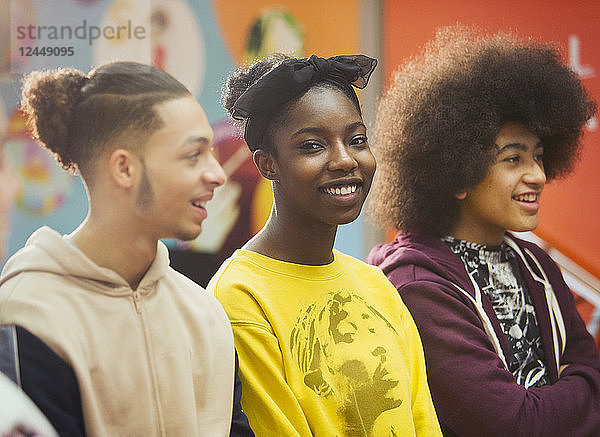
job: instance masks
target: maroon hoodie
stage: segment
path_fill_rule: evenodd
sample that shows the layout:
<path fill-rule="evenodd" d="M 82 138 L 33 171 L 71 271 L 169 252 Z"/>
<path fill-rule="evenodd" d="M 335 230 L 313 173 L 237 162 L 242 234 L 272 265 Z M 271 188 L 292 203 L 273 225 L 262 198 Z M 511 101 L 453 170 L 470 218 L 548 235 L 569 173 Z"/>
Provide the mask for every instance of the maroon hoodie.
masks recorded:
<path fill-rule="evenodd" d="M 366 261 L 380 267 L 397 289 L 416 322 L 424 346 L 429 384 L 444 436 L 501 437 L 525 436 L 562 437 L 600 437 L 600 360 L 598 349 L 575 308 L 573 296 L 565 283 L 557 266 L 544 251 L 534 244 L 511 237 L 523 251 L 527 249 L 533 253 L 542 267 L 556 295 L 566 330 L 566 345 L 560 359 L 560 365 L 569 364 L 559 377 L 555 360 L 550 317 L 543 284 L 536 281 L 520 258 L 519 267 L 533 301 L 539 325 L 547 369 L 552 384 L 543 387 L 526 389 L 517 383 L 497 354 L 472 301 L 459 290 L 456 285 L 474 296 L 475 290 L 460 258 L 439 238 L 417 233 L 399 233 L 392 242 L 375 246 Z M 509 356 L 509 346 L 489 299 L 482 292 L 481 301 L 505 356 Z M 526 255 L 529 264 L 535 266 L 535 261 Z M 534 266 L 535 275 L 544 275 Z"/>

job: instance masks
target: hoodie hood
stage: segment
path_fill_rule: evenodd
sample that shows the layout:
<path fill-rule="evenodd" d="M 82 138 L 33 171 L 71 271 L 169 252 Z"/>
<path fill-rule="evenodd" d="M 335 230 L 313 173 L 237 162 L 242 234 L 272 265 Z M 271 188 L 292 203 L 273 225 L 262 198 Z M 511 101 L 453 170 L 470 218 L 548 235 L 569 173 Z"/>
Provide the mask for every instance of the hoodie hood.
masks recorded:
<path fill-rule="evenodd" d="M 388 276 L 399 276 L 406 280 L 415 280 L 418 272 L 419 278 L 439 283 L 444 279 L 458 285 L 469 292 L 474 293 L 473 286 L 470 282 L 465 281 L 466 270 L 462 262 L 440 238 L 427 234 L 412 232 L 399 232 L 392 242 L 377 245 L 372 249 L 367 258 L 368 263 L 378 267 Z"/>
<path fill-rule="evenodd" d="M 34 232 L 29 238 L 23 248 L 16 253 L 6 262 L 0 277 L 0 285 L 25 272 L 38 272 L 54 274 L 75 279 L 86 281 L 91 290 L 107 294 L 120 295 L 132 293 L 129 285 L 121 276 L 112 270 L 97 265 L 84 254 L 67 236 L 63 236 L 48 227 L 42 227 Z M 141 290 L 148 288 L 165 275 L 169 264 L 168 252 L 163 243 L 158 242 L 157 255 L 138 287 Z"/>

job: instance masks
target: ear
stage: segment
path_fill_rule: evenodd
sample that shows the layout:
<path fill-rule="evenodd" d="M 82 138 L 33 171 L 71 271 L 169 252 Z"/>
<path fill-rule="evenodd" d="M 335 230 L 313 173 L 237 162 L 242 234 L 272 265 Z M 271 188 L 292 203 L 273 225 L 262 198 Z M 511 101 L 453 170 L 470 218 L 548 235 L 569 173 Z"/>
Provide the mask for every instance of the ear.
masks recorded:
<path fill-rule="evenodd" d="M 275 160 L 271 154 L 261 149 L 258 149 L 253 152 L 253 160 L 255 164 L 262 176 L 269 180 L 276 181 L 278 180 L 278 173 L 277 164 Z"/>
<path fill-rule="evenodd" d="M 455 194 L 455 197 L 459 200 L 464 200 L 467 196 L 467 192 L 466 190 Z"/>
<path fill-rule="evenodd" d="M 139 159 L 129 150 L 121 148 L 117 148 L 110 154 L 109 161 L 109 173 L 113 182 L 124 188 L 130 188 L 134 186 L 140 164 L 139 163 Z"/>

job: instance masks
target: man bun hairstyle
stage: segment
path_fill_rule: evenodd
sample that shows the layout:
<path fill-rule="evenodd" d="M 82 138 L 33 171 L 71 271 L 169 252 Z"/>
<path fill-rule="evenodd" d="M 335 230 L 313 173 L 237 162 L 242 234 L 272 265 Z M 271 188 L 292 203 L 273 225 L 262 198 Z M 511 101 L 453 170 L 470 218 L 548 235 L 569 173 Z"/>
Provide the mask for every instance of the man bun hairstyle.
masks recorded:
<path fill-rule="evenodd" d="M 114 62 L 99 66 L 86 75 L 78 70 L 70 68 L 32 72 L 24 78 L 21 105 L 31 127 L 34 136 L 45 147 L 54 153 L 59 163 L 67 170 L 74 171 L 79 170 L 83 176 L 90 173 L 93 161 L 114 141 L 122 141 L 123 146 L 138 152 L 150 135 L 162 125 L 162 121 L 154 109 L 155 105 L 173 99 L 191 96 L 187 88 L 169 74 L 155 67 L 134 62 Z"/>
<path fill-rule="evenodd" d="M 481 36 L 477 29 L 455 26 L 439 30 L 436 37 L 426 45 L 422 53 L 412 58 L 396 72 L 391 85 L 380 101 L 371 146 L 378 161 L 378 169 L 366 210 L 368 215 L 378 224 L 388 229 L 392 227 L 405 231 L 422 231 L 440 236 L 447 235 L 459 214 L 456 194 L 481 183 L 495 159 L 495 139 L 502 126 L 508 122 L 519 122 L 539 137 L 544 148 L 544 169 L 549 180 L 570 173 L 580 152 L 583 127 L 595 112 L 596 106 L 576 74 L 561 61 L 561 54 L 555 45 L 527 39 L 521 40 L 510 34 L 500 33 L 490 36 Z"/>
<path fill-rule="evenodd" d="M 49 71 L 35 71 L 26 76 L 23 83 L 21 108 L 28 117 L 28 121 L 34 137 L 46 148 L 54 153 L 59 163 L 66 169 L 75 170 L 75 160 L 72 154 L 70 136 L 70 121 L 73 117 L 72 113 L 81 93 L 81 89 L 88 79 L 86 75 L 80 71 L 72 68 L 64 68 L 59 70 Z"/>

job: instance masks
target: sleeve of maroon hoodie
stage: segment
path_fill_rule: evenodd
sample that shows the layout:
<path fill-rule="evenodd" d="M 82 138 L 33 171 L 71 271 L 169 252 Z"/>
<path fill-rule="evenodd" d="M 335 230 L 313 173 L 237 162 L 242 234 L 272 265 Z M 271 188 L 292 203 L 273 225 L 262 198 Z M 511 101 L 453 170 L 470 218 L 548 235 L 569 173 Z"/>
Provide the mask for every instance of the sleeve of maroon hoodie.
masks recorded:
<path fill-rule="evenodd" d="M 600 413 L 599 394 L 600 378 L 598 352 L 576 312 L 570 293 L 564 284 L 556 289 L 563 312 L 568 333 L 567 346 L 563 362 L 571 365 L 553 385 L 528 390 L 516 383 L 512 374 L 506 370 L 493 348 L 471 303 L 450 285 L 424 280 L 406 281 L 404 277 L 399 292 L 418 326 L 424 347 L 430 388 L 445 436 L 510 436 L 579 437 L 600 435 Z M 398 284 L 392 271 L 388 275 L 393 283 Z"/>
<path fill-rule="evenodd" d="M 533 244 L 524 242 L 535 255 L 541 264 L 551 283 L 555 294 L 559 302 L 567 333 L 566 346 L 561 358 L 560 365 L 569 365 L 561 374 L 559 379 L 553 386 L 560 387 L 565 387 L 563 403 L 567 403 L 577 410 L 575 417 L 576 423 L 569 435 L 600 436 L 600 354 L 597 346 L 593 338 L 589 333 L 576 307 L 573 295 L 566 284 L 558 267 L 544 251 Z"/>

